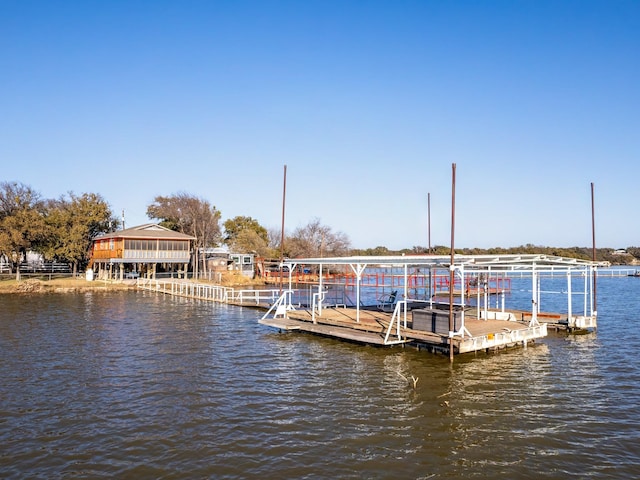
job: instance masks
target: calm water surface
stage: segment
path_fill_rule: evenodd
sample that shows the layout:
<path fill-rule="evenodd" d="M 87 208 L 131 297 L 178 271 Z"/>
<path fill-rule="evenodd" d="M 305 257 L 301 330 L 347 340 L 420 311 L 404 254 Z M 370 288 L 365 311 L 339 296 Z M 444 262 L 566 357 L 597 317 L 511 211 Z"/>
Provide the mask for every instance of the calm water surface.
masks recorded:
<path fill-rule="evenodd" d="M 384 349 L 365 347 L 307 335 L 280 333 L 256 323 L 261 314 L 254 310 L 167 297 L 146 292 L 122 292 L 69 295 L 0 296 L 0 478 L 34 478 L 398 478 L 592 478 L 640 478 L 640 326 L 638 322 L 640 278 L 608 278 L 598 282 L 600 325 L 597 334 L 571 336 L 554 334 L 529 348 L 457 357 L 452 367 L 445 357 L 405 348 Z M 418 378 L 415 390 L 410 377 Z"/>

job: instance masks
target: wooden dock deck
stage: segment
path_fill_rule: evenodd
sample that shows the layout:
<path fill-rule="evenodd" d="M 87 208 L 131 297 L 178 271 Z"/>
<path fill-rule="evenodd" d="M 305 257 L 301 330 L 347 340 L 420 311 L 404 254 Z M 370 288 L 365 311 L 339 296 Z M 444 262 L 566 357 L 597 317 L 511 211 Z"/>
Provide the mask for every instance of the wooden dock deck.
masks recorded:
<path fill-rule="evenodd" d="M 298 320 L 291 318 L 276 318 L 274 319 L 264 319 L 259 321 L 259 323 L 287 331 L 297 330 L 329 337 L 332 337 L 365 344 L 381 346 L 385 346 L 384 335 L 380 332 L 369 331 L 366 329 L 358 329 L 347 326 L 343 326 L 330 323 L 314 323 L 307 320 Z"/>
<path fill-rule="evenodd" d="M 286 331 L 301 331 L 370 345 L 387 346 L 398 344 L 411 344 L 435 352 L 445 353 L 449 351 L 449 334 L 436 333 L 412 328 L 411 311 L 407 315 L 407 327 L 401 320 L 400 337 L 397 336 L 397 327 L 393 326 L 390 340 L 384 341 L 392 318 L 392 314 L 373 310 L 360 310 L 358 322 L 356 308 L 324 308 L 321 314 L 315 313 L 315 322 L 311 311 L 307 309 L 288 310 L 286 317 L 260 319 L 259 323 Z M 547 324 L 532 326 L 525 322 L 501 320 L 478 320 L 472 311 L 465 320 L 466 335 L 453 337 L 453 346 L 455 354 L 503 348 L 526 344 L 547 335 Z"/>

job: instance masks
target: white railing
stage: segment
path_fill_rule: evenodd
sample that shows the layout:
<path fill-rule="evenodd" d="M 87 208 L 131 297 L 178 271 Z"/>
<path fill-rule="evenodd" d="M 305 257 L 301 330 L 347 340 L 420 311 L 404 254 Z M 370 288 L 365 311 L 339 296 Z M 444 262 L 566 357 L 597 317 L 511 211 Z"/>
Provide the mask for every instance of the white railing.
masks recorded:
<path fill-rule="evenodd" d="M 273 313 L 273 318 L 276 318 L 280 316 L 285 317 L 288 310 L 295 310 L 292 303 L 293 290 L 285 290 L 276 301 L 268 310 L 262 317 L 263 320 Z"/>
<path fill-rule="evenodd" d="M 615 277 L 636 276 L 640 276 L 640 269 L 634 268 L 612 268 L 606 269 L 608 268 L 602 269 L 602 268 L 597 270 L 597 277 Z"/>
<path fill-rule="evenodd" d="M 263 318 L 267 317 L 271 312 L 275 312 L 274 316 L 286 315 L 286 311 L 294 309 L 292 302 L 294 290 L 285 290 L 280 297 L 279 289 L 250 289 L 237 290 L 233 288 L 210 284 L 199 283 L 187 280 L 173 279 L 152 279 L 138 278 L 137 285 L 140 289 L 189 298 L 242 305 L 270 306 Z"/>
<path fill-rule="evenodd" d="M 384 341 L 385 345 L 389 345 L 397 343 L 402 343 L 403 341 L 401 334 L 401 322 L 404 318 L 404 327 L 408 326 L 406 320 L 407 305 L 407 301 L 401 300 L 396 303 L 389 326 L 388 326 Z M 397 340 L 389 341 L 394 324 L 396 327 L 396 332 Z"/>
<path fill-rule="evenodd" d="M 523 329 L 517 329 L 472 337 L 464 341 L 460 345 L 461 353 L 506 346 L 512 344 L 522 343 L 525 347 L 529 340 L 534 340 L 538 338 L 542 338 L 547 336 L 547 324 L 541 324 Z"/>
<path fill-rule="evenodd" d="M 322 314 L 322 303 L 324 300 L 324 291 L 320 292 L 313 293 L 312 298 L 312 320 L 315 325 L 316 321 L 316 311 L 318 312 L 318 316 Z"/>
<path fill-rule="evenodd" d="M 146 290 L 160 292 L 173 295 L 221 302 L 226 303 L 233 300 L 233 288 L 209 284 L 204 284 L 173 279 L 143 279 L 139 278 L 137 281 L 137 287 Z"/>
<path fill-rule="evenodd" d="M 233 300 L 239 303 L 244 303 L 249 302 L 257 305 L 264 303 L 273 304 L 278 299 L 279 293 L 279 289 L 270 289 L 266 290 L 232 290 Z"/>

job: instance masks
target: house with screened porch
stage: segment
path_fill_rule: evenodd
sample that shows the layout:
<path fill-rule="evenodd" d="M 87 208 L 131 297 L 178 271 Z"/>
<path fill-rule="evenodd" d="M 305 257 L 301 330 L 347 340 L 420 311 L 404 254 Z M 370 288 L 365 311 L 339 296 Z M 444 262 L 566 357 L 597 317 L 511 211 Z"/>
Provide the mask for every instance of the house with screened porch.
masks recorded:
<path fill-rule="evenodd" d="M 195 237 L 171 230 L 156 224 L 145 224 L 98 236 L 94 239 L 89 267 L 93 270 L 94 278 L 122 280 L 126 278 L 135 278 L 142 276 L 149 278 L 155 278 L 158 272 L 170 272 L 181 276 L 186 274 L 194 246 Z"/>

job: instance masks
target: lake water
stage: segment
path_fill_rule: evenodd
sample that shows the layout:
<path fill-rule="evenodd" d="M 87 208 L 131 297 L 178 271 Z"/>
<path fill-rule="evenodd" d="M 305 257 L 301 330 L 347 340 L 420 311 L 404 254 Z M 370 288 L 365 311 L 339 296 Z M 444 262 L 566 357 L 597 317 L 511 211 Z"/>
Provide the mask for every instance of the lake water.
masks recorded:
<path fill-rule="evenodd" d="M 623 479 L 640 477 L 640 304 L 640 278 L 603 278 L 598 281 L 599 331 L 591 335 L 554 334 L 525 349 L 458 356 L 452 366 L 446 357 L 406 348 L 389 349 L 366 347 L 308 335 L 281 333 L 257 323 L 261 311 L 175 298 L 147 292 L 125 292 L 20 296 L 0 295 L 0 477 L 5 479 L 98 478 L 172 479 L 203 478 L 327 478 L 418 479 L 461 478 L 558 478 Z"/>

